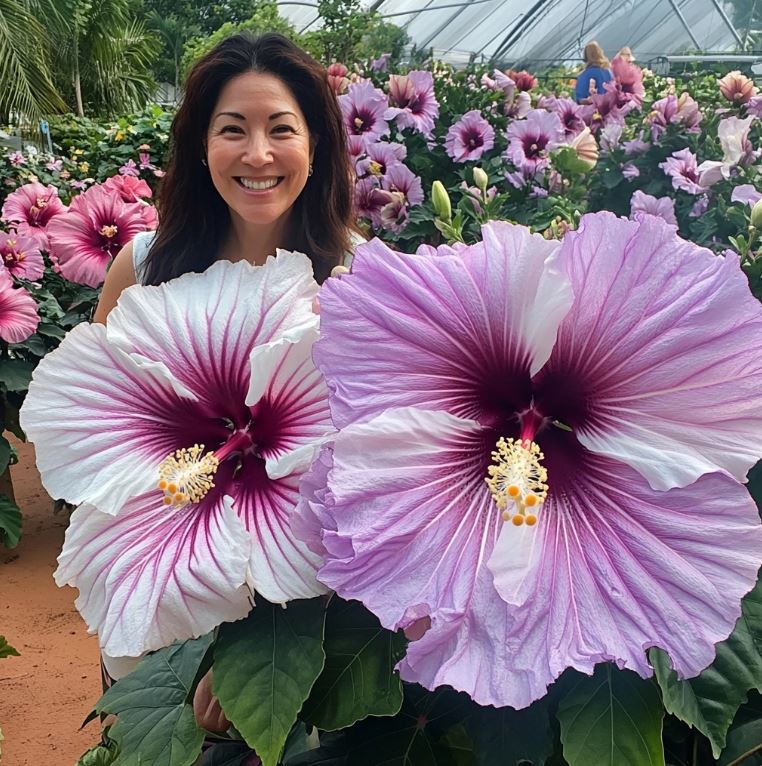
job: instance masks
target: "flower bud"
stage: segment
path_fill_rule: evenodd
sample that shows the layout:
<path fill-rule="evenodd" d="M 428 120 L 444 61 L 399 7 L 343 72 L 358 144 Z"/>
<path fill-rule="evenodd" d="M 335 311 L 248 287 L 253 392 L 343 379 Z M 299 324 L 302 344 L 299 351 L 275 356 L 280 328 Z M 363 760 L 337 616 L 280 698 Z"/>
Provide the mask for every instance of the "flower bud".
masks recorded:
<path fill-rule="evenodd" d="M 475 167 L 473 170 L 473 175 L 474 181 L 477 187 L 484 193 L 485 193 L 489 180 L 487 173 L 483 169 L 479 167 Z"/>
<path fill-rule="evenodd" d="M 435 180 L 432 185 L 432 192 L 431 194 L 434 210 L 438 218 L 446 221 L 450 221 L 452 217 L 452 211 L 450 199 L 446 190 L 441 181 Z"/>
<path fill-rule="evenodd" d="M 752 226 L 758 229 L 762 229 L 762 200 L 759 200 L 753 205 L 750 216 L 750 221 Z"/>

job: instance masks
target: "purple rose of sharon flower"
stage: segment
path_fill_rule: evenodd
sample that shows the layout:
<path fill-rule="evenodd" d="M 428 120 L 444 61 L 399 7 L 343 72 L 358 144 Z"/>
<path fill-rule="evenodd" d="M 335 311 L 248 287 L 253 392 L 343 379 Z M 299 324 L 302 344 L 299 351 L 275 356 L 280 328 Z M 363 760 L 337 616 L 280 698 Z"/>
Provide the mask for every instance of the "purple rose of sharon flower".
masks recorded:
<path fill-rule="evenodd" d="M 132 656 L 205 633 L 223 621 L 237 620 L 249 613 L 251 589 L 275 603 L 313 596 L 326 590 L 315 578 L 318 559 L 292 532 L 289 520 L 297 500 L 299 480 L 331 426 L 325 384 L 311 361 L 311 347 L 318 334 L 318 319 L 310 308 L 317 290 L 307 258 L 282 252 L 261 267 L 220 261 L 201 274 L 188 274 L 160 286 L 128 288 L 104 325 L 80 325 L 37 367 L 22 413 L 23 428 L 35 444 L 42 478 L 51 495 L 82 504 L 73 515 L 55 576 L 57 583 L 79 587 L 77 607 L 109 656 Z"/>
<path fill-rule="evenodd" d="M 471 110 L 463 115 L 460 119 L 449 128 L 445 142 L 446 153 L 457 162 L 463 162 L 480 159 L 485 152 L 493 148 L 494 144 L 495 131 L 488 121 L 483 118 L 479 110 Z"/>
<path fill-rule="evenodd" d="M 468 693 L 477 703 L 522 708 L 538 698 L 568 666 L 590 674 L 597 662 L 613 661 L 644 676 L 653 675 L 645 651 L 653 645 L 665 649 L 680 677 L 696 675 L 714 659 L 715 643 L 729 636 L 739 615 L 741 598 L 753 587 L 762 558 L 762 529 L 756 507 L 741 482 L 762 451 L 762 307 L 751 295 L 737 258 L 723 258 L 678 237 L 673 228 L 658 220 L 631 221 L 600 213 L 583 217 L 579 229 L 556 243 L 504 222 L 484 225 L 482 244 L 413 255 L 395 253 L 378 240 L 359 246 L 350 276 L 327 283 L 321 291 L 321 337 L 313 355 L 326 377 L 334 422 L 341 430 L 302 482 L 298 529 L 325 558 L 318 578 L 346 598 L 361 600 L 389 629 L 431 625 L 399 665 L 402 678 L 432 688 L 445 683 Z"/>
<path fill-rule="evenodd" d="M 366 143 L 375 141 L 390 131 L 384 115 L 388 108 L 387 97 L 368 80 L 350 84 L 347 93 L 338 97 L 343 116 L 346 129 L 349 135 L 362 136 Z"/>
<path fill-rule="evenodd" d="M 702 194 L 706 188 L 700 184 L 699 173 L 697 167 L 696 156 L 687 148 L 686 148 L 671 154 L 664 162 L 658 164 L 663 169 L 664 173 L 672 178 L 673 189 L 683 190 L 691 194 Z"/>

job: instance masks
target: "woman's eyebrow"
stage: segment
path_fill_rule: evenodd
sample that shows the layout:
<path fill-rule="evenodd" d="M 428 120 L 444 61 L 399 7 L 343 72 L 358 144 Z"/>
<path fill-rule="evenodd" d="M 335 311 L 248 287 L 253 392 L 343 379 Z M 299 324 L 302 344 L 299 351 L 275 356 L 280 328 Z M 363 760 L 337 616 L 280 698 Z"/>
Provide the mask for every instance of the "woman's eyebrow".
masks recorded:
<path fill-rule="evenodd" d="M 296 114 L 290 111 L 286 110 L 287 111 L 282 111 L 274 113 L 269 116 L 269 120 L 274 120 L 286 115 L 290 115 L 296 118 L 297 116 Z"/>
<path fill-rule="evenodd" d="M 222 111 L 215 115 L 214 120 L 222 116 L 227 116 L 243 121 L 246 119 L 242 114 L 236 112 L 226 111 Z"/>

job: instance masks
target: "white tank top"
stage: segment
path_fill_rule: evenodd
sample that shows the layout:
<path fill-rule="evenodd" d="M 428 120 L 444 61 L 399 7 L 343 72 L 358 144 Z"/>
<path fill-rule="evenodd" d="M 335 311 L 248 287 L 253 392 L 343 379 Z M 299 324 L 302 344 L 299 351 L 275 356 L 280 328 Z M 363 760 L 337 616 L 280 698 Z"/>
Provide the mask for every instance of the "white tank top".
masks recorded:
<path fill-rule="evenodd" d="M 139 232 L 133 240 L 133 262 L 136 280 L 141 285 L 144 281 L 146 264 L 148 252 L 155 236 L 155 231 Z M 343 265 L 350 268 L 355 248 L 365 241 L 358 233 L 350 232 L 351 246 L 351 250 L 346 252 L 343 259 Z"/>

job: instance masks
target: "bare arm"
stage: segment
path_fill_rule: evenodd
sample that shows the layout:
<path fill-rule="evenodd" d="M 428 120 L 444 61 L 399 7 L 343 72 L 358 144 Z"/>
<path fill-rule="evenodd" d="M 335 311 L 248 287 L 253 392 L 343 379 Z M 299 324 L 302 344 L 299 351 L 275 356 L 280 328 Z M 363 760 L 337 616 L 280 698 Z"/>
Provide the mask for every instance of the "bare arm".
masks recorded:
<path fill-rule="evenodd" d="M 133 260 L 133 246 L 131 242 L 122 248 L 115 258 L 107 274 L 92 322 L 104 324 L 109 313 L 116 305 L 119 297 L 124 290 L 137 283 Z"/>

